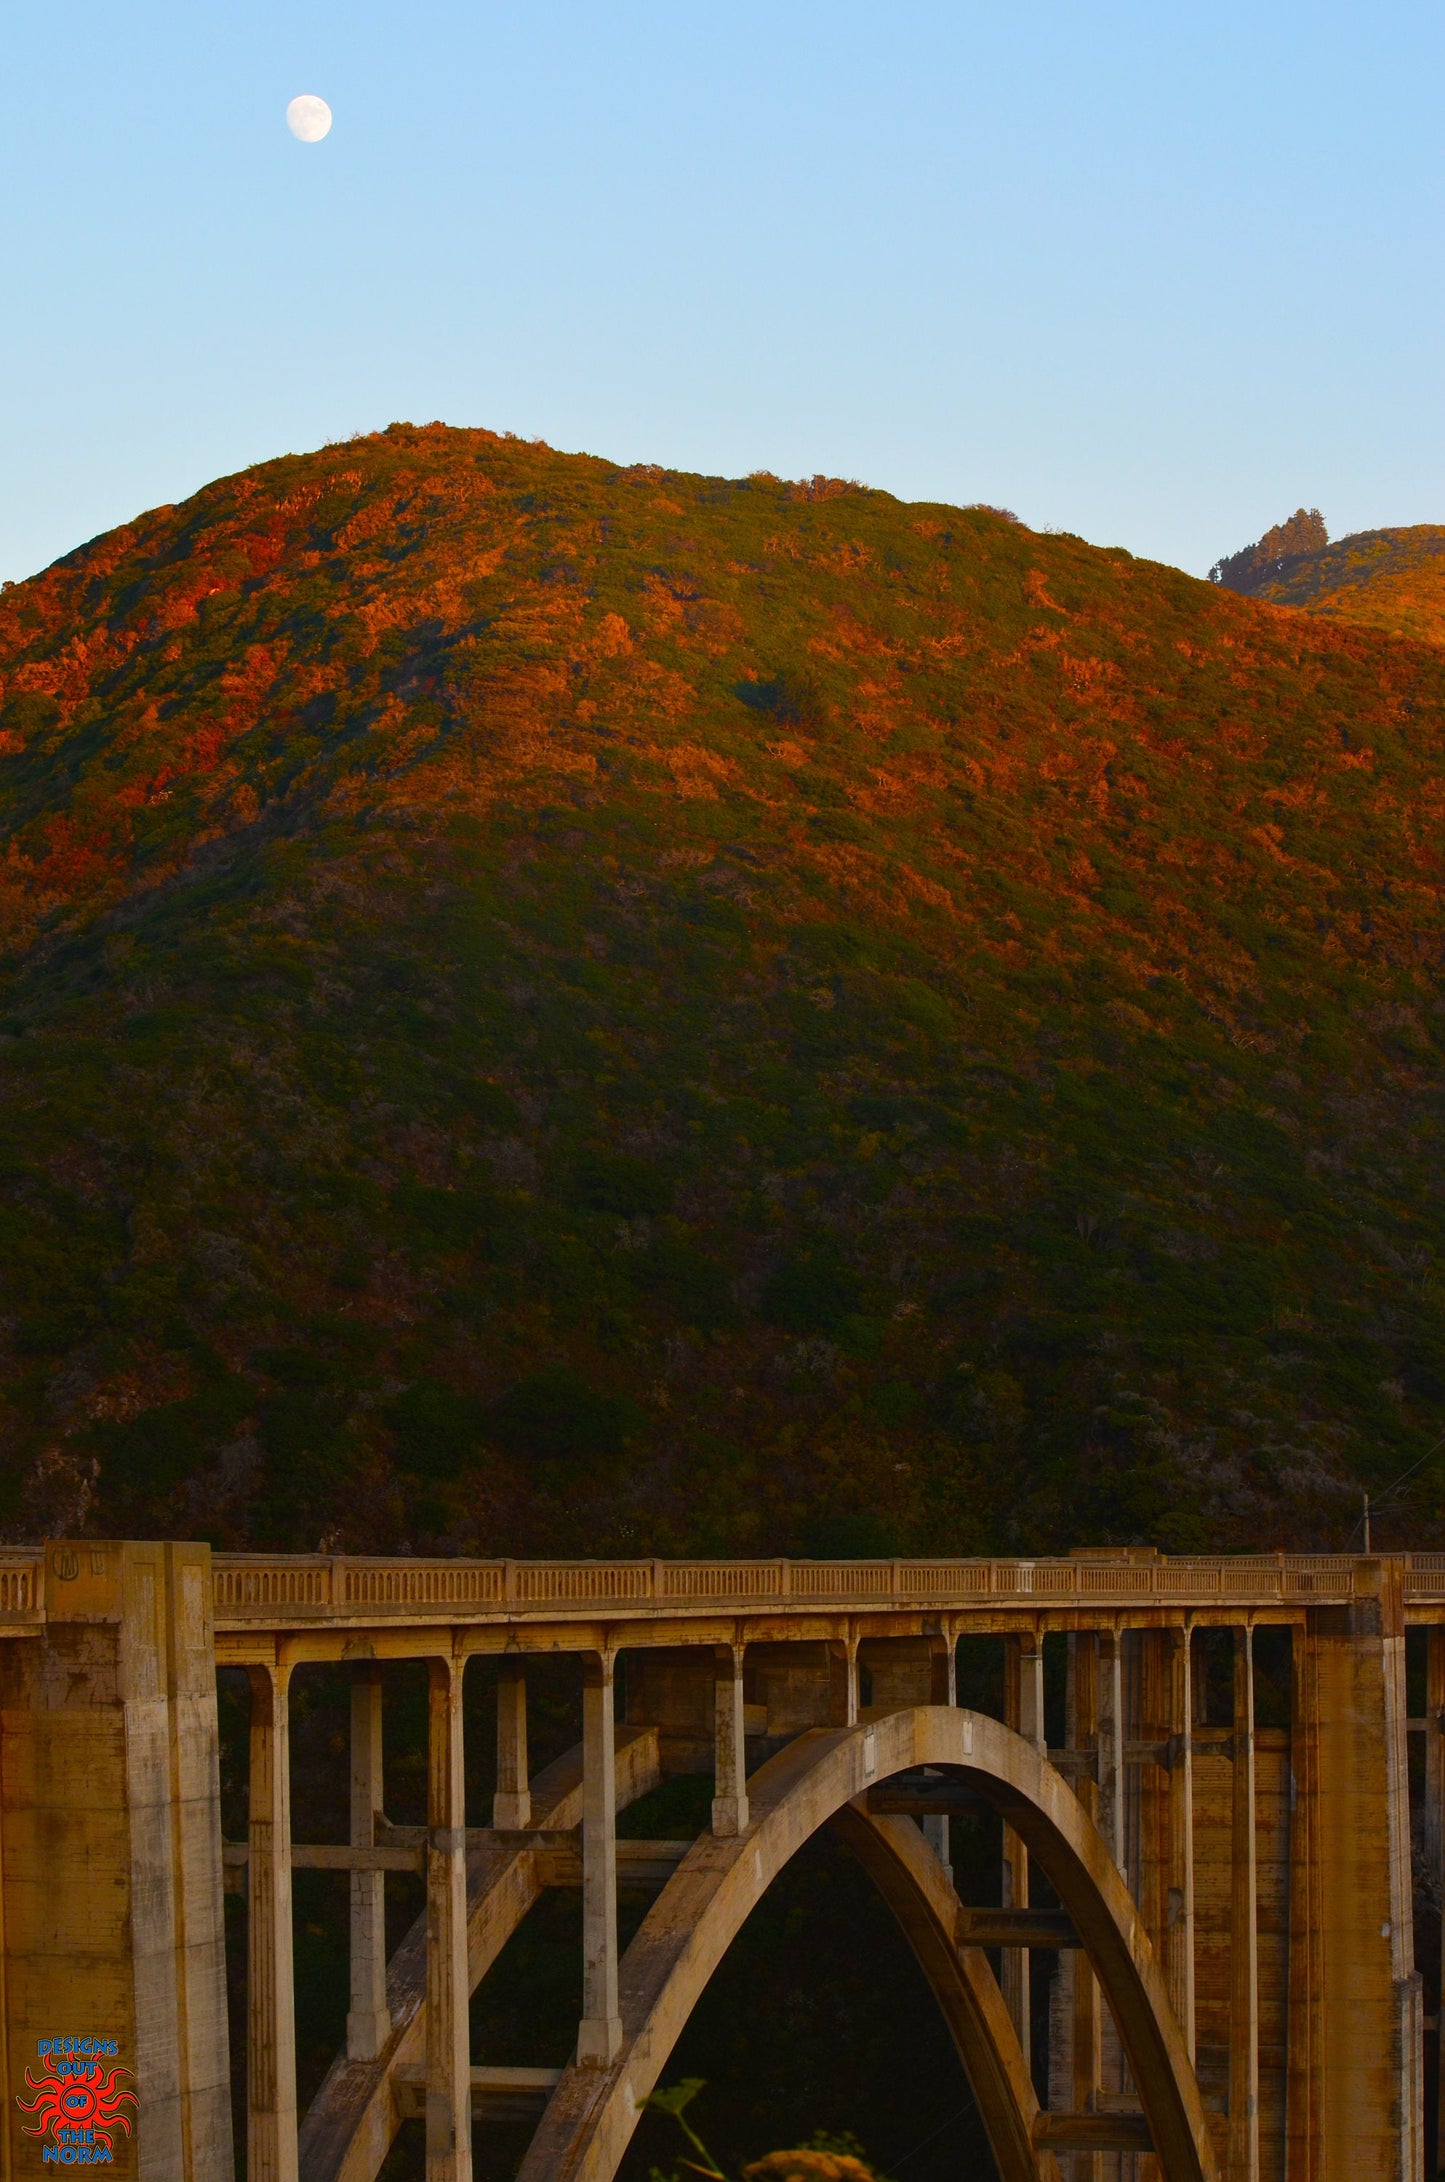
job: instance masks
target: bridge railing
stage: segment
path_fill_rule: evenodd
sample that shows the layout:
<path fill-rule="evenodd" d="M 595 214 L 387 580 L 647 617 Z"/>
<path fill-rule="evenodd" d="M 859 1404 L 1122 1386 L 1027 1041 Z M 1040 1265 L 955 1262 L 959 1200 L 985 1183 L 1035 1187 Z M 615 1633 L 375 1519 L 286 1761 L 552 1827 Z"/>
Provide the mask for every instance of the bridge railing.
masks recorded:
<path fill-rule="evenodd" d="M 896 1558 L 865 1561 L 742 1560 L 486 1561 L 220 1554 L 212 1560 L 217 1624 L 362 1618 L 584 1617 L 599 1610 L 644 1615 L 775 1609 L 794 1614 L 815 1607 L 966 1609 L 990 1602 L 1093 1605 L 1326 1603 L 1350 1597 L 1356 1556 L 1283 1554 L 1165 1558 L 1139 1551 L 1069 1557 L 949 1560 Z M 1402 1555 L 1407 1599 L 1445 1599 L 1445 1554 Z"/>
<path fill-rule="evenodd" d="M 0 1625 L 8 1629 L 39 1626 L 44 1620 L 45 1551 L 42 1547 L 0 1550 Z"/>
<path fill-rule="evenodd" d="M 518 1561 L 218 1553 L 212 1558 L 215 1618 L 221 1627 L 347 1619 L 570 1618 L 595 1612 L 682 1615 L 719 1611 L 800 1613 L 815 1608 L 964 1610 L 990 1603 L 1098 1606 L 1329 1603 L 1351 1596 L 1353 1555 L 1155 1556 L 1141 1551 L 1060 1558 L 959 1559 L 903 1558 L 864 1561 L 744 1560 Z M 64 1546 L 0 1549 L 0 1628 L 23 1629 L 44 1623 L 51 1594 L 66 1591 L 88 1549 Z M 1400 1554 L 1407 1603 L 1445 1602 L 1445 1552 Z"/>

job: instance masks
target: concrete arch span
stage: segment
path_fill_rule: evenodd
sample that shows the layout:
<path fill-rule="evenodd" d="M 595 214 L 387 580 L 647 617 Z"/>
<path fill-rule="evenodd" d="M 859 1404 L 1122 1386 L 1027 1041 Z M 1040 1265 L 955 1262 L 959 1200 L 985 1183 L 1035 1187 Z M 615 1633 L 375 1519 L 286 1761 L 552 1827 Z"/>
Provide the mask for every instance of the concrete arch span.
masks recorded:
<path fill-rule="evenodd" d="M 738 1838 L 700 1838 L 645 1918 L 620 1966 L 621 2051 L 608 2068 L 570 2066 L 554 2093 L 520 2170 L 517 2182 L 612 2182 L 645 2099 L 657 2084 L 692 2008 L 756 1901 L 817 1827 L 836 1820 L 850 1833 L 896 1911 L 943 2008 L 973 2086 L 1004 2182 L 1050 2182 L 1055 2162 L 1032 2143 L 1037 2103 L 1018 2044 L 983 1953 L 954 1944 L 956 1898 L 915 1826 L 868 1815 L 859 1802 L 870 1786 L 917 1765 L 945 1766 L 999 1811 L 1023 1839 L 1069 1913 L 1115 2015 L 1166 2182 L 1216 2182 L 1215 2158 L 1194 2072 L 1139 1915 L 1101 1836 L 1068 1785 L 1031 1744 L 993 1720 L 956 1707 L 907 1708 L 865 1726 L 805 1733 L 749 1780 L 753 1824 Z"/>

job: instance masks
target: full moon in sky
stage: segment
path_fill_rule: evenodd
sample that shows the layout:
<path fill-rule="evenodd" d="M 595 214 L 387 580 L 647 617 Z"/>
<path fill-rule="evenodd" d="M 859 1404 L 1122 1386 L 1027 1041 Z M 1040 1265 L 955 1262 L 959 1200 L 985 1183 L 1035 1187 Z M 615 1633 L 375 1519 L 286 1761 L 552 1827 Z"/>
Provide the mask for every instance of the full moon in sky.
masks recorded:
<path fill-rule="evenodd" d="M 323 139 L 331 129 L 333 117 L 331 109 L 325 100 L 314 94 L 303 94 L 292 99 L 286 109 L 286 123 L 293 136 L 303 143 L 315 143 Z"/>

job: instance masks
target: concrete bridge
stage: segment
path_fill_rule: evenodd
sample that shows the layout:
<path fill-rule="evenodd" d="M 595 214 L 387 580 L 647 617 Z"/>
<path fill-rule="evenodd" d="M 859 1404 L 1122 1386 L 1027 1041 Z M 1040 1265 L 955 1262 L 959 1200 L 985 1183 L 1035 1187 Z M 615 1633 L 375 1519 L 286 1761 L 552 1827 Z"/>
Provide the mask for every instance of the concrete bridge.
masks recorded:
<path fill-rule="evenodd" d="M 428 2182 L 469 2182 L 474 2117 L 535 2115 L 521 2182 L 609 2182 L 692 2007 L 758 1897 L 819 1826 L 843 1832 L 907 1934 L 967 2071 L 1003 2182 L 1413 2182 L 1437 2163 L 1442 1790 L 1445 1786 L 1445 1555 L 1166 1559 L 1134 1549 L 1012 1561 L 490 1563 L 214 1555 L 201 1545 L 77 1541 L 0 1554 L 1 2182 L 53 2165 L 94 2164 L 165 2182 L 231 2182 L 233 2065 L 244 2077 L 248 2182 L 372 2182 L 407 2116 L 424 2118 Z M 534 1903 L 553 1885 L 581 1888 L 583 2010 L 567 2067 L 499 2068 L 469 2052 L 468 1999 Z M 346 2041 L 306 2113 L 297 2113 L 291 1873 L 316 1868 L 350 1873 L 350 1989 Z M 288 1700 L 296 1671 L 321 1666 L 350 1679 L 350 1839 L 293 1840 Z M 386 1817 L 382 1675 L 389 1661 L 425 1662 L 429 1692 L 427 1824 L 407 1828 Z M 533 1777 L 528 1766 L 528 1662 L 575 1658 L 583 1721 L 579 1746 Z M 618 1840 L 617 1810 L 681 1771 L 713 1775 L 712 1828 L 694 1841 Z M 216 1670 L 250 1680 L 249 1826 L 244 1841 L 222 1840 Z M 466 1811 L 462 1694 L 468 1670 L 496 1683 L 496 1796 L 489 1814 Z M 995 1902 L 960 1901 L 950 1869 L 950 1822 L 996 1817 L 1002 1869 Z M 246 1892 L 247 2052 L 228 2050 L 223 1891 Z M 1001 1667 L 999 1716 L 957 1700 L 963 1638 L 989 1640 Z M 422 1876 L 425 1912 L 388 1960 L 383 1899 L 388 1870 Z M 618 1877 L 655 1895 L 630 1946 L 618 1950 Z M 1276 1718 L 1256 1704 L 1256 1664 L 1269 1657 Z"/>

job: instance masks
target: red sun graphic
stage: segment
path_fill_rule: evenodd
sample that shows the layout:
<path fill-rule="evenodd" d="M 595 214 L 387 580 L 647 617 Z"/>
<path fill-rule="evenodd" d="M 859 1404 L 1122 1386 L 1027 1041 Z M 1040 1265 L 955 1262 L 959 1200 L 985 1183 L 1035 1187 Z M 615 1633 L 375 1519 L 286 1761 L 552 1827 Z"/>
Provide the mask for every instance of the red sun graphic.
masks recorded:
<path fill-rule="evenodd" d="M 23 2133 L 38 2136 L 51 2131 L 59 2140 L 62 2130 L 91 2130 L 113 2150 L 112 2132 L 117 2125 L 130 2134 L 130 2120 L 121 2110 L 123 2102 L 136 2103 L 134 2092 L 117 2086 L 117 2078 L 133 2072 L 118 2065 L 107 2076 L 98 2062 L 92 2062 L 88 2067 L 63 2077 L 47 2074 L 37 2078 L 26 2068 L 26 2083 L 38 2095 L 31 2101 L 16 2099 L 22 2110 L 39 2116 L 34 2126 L 24 2128 Z"/>

